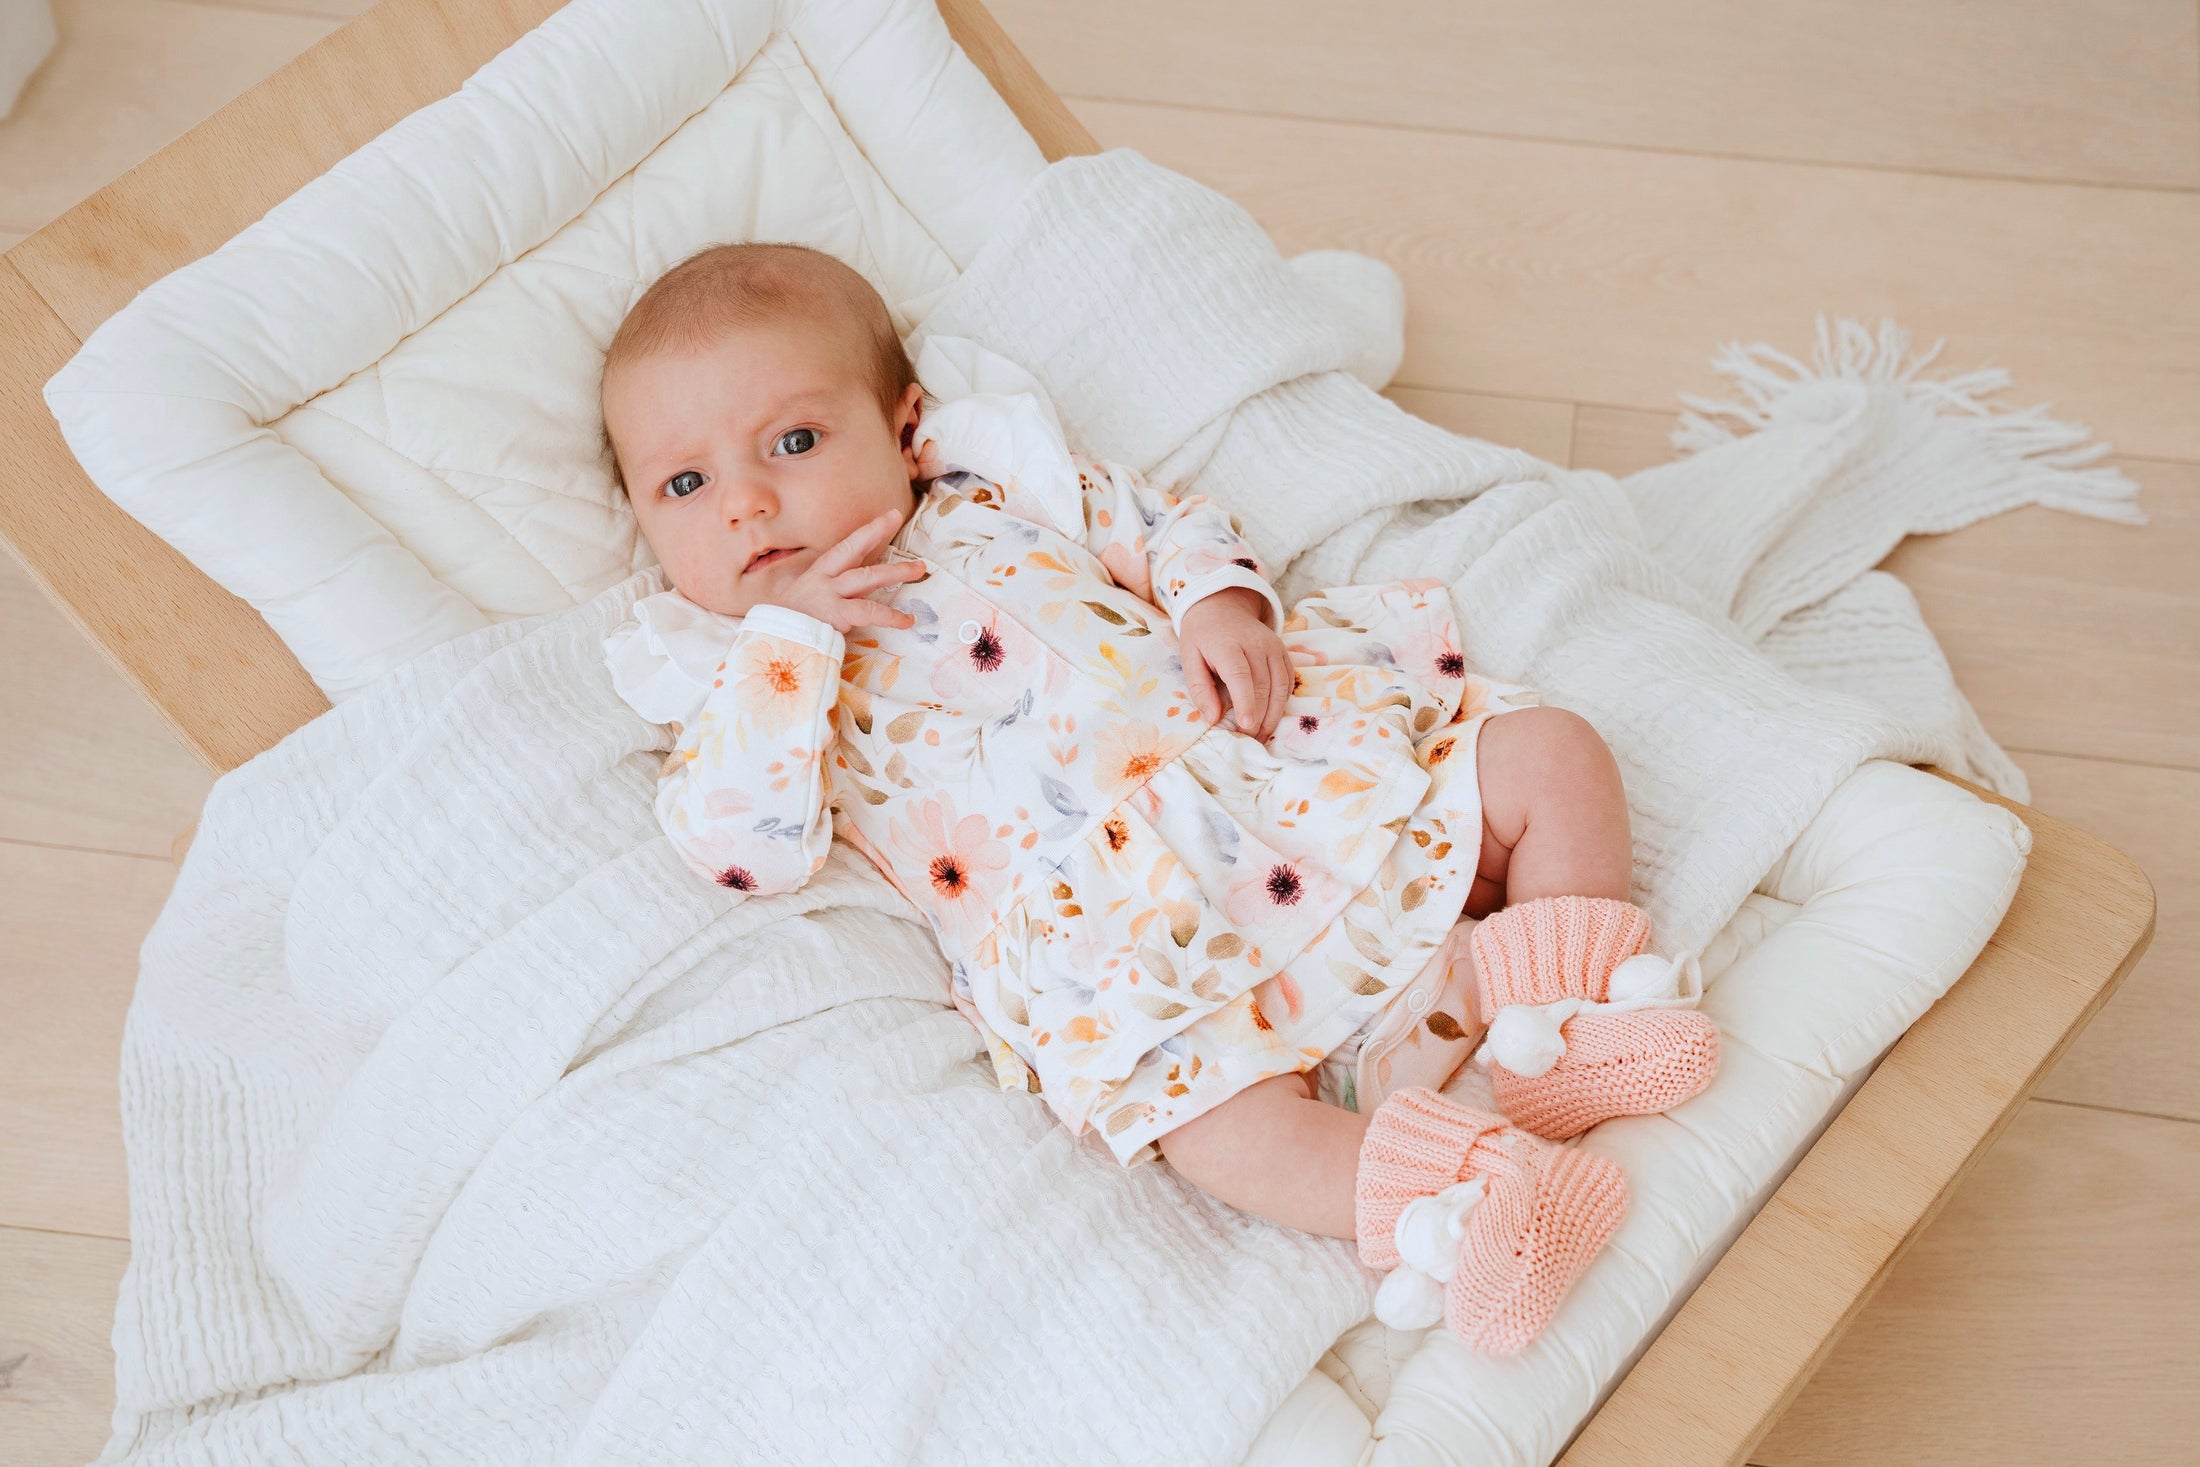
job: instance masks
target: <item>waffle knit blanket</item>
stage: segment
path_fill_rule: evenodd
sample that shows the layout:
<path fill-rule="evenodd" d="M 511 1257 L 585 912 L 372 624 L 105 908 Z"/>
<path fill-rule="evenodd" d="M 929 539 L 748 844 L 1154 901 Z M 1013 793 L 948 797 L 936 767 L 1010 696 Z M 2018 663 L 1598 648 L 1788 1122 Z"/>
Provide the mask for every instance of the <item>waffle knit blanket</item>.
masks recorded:
<path fill-rule="evenodd" d="M 655 826 L 649 803 L 664 736 L 612 693 L 600 642 L 656 579 L 646 573 L 573 610 L 483 630 L 429 652 L 222 779 L 144 956 L 122 1058 L 133 1250 L 117 1318 L 118 1415 L 105 1460 L 138 1463 L 1228 1463 L 1373 1294 L 1349 1248 L 1252 1221 L 1054 1127 L 1037 1097 L 993 1092 L 925 931 L 878 877 L 843 851 L 800 893 L 754 900 L 695 882 Z M 1928 389 L 1846 335 L 1817 372 L 1754 354 L 1734 364 L 1749 399 L 1691 420 L 1692 458 L 1620 483 L 1442 432 L 1401 413 L 1339 367 L 1367 360 L 1368 322 L 1309 284 L 1228 201 L 1129 154 L 1053 167 L 926 323 L 1025 363 L 1051 390 L 1075 446 L 1199 488 L 1234 508 L 1295 593 L 1318 584 L 1440 573 L 1454 585 L 1473 662 L 1591 716 L 1620 754 L 1637 816 L 1639 889 L 1667 950 L 1709 938 L 1841 779 L 1869 755 L 1923 758 L 2009 782 L 1897 586 L 1861 574 L 1894 538 L 2035 498 L 2124 513 L 2125 489 L 2076 462 L 2065 430 L 1968 412 L 1978 381 Z"/>

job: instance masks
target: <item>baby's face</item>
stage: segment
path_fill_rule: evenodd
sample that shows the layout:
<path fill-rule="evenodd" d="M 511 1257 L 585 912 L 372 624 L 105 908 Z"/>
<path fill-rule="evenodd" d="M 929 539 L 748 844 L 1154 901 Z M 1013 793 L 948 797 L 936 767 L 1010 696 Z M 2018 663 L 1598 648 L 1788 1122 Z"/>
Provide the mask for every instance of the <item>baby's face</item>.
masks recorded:
<path fill-rule="evenodd" d="M 888 509 L 906 514 L 914 507 L 915 452 L 903 447 L 904 430 L 920 413 L 920 392 L 912 386 L 892 416 L 883 413 L 851 331 L 801 320 L 740 327 L 695 350 L 664 352 L 625 361 L 607 375 L 602 389 L 605 420 L 642 533 L 682 595 L 711 611 L 737 616 L 768 602 L 825 551 Z"/>

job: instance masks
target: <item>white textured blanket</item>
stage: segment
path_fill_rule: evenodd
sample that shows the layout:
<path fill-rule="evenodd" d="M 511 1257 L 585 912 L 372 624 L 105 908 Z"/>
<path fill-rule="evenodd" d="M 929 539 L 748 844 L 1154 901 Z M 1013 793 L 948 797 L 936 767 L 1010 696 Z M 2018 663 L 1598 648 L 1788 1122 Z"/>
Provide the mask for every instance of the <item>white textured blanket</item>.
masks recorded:
<path fill-rule="evenodd" d="M 1272 1407 L 1371 1298 L 1348 1248 L 1256 1223 L 1192 1194 L 1161 1167 L 1123 1171 L 1102 1149 L 1072 1144 L 1034 1096 L 999 1094 L 973 1064 L 974 1034 L 946 1002 L 944 965 L 897 895 L 844 848 L 802 893 L 750 902 L 695 881 L 657 829 L 649 804 L 663 733 L 618 702 L 602 664 L 602 640 L 651 580 L 644 575 L 573 612 L 477 634 L 427 654 L 218 783 L 171 901 L 150 938 L 126 1037 L 123 1085 L 131 1163 L 133 1254 L 118 1327 L 121 1430 L 109 1455 L 145 1462 L 890 1462 L 1235 1461 Z"/>
<path fill-rule="evenodd" d="M 1123 151 L 1058 163 L 1041 175 L 919 333 L 972 338 L 1031 369 L 1052 396 L 1073 446 L 1191 486 L 1232 508 L 1269 564 L 1283 565 L 1286 600 L 1320 586 L 1438 574 L 1453 585 L 1470 663 L 1590 717 L 1620 757 L 1635 818 L 1637 891 L 1666 949 L 1699 945 L 1716 930 L 1843 777 L 1869 756 L 1933 763 L 2021 796 L 2023 776 L 1980 729 L 1904 587 L 1870 568 L 1908 532 L 1944 531 L 2031 501 L 2135 520 L 2135 487 L 2114 469 L 2084 467 L 2107 451 L 2082 430 L 2029 413 L 1996 416 L 1978 397 L 2007 380 L 1996 371 L 1925 382 L 1898 329 L 1822 331 L 1817 372 L 1765 348 L 1731 350 L 1721 364 L 1747 394 L 1741 404 L 1696 403 L 1681 435 L 1694 456 L 1629 478 L 1560 469 L 1521 452 L 1453 435 L 1402 412 L 1342 369 L 1365 357 L 1365 325 L 1283 262 L 1253 220 L 1223 196 Z"/>
<path fill-rule="evenodd" d="M 648 804 L 663 734 L 616 699 L 600 641 L 655 579 L 645 574 L 572 611 L 477 632 L 412 662 L 218 783 L 170 902 L 147 943 L 123 1054 L 134 1246 L 116 1328 L 119 1410 L 108 1459 L 141 1462 L 1235 1463 L 1267 1415 L 1372 1296 L 1348 1249 L 1251 1221 L 1054 1129 L 1038 1099 L 992 1091 L 924 933 L 877 877 L 842 853 L 800 894 L 754 901 L 695 882 L 655 828 Z M 1621 486 L 1419 425 L 1335 369 L 1366 343 L 1229 203 L 1128 155 L 1052 168 L 927 323 L 1021 360 L 1048 385 L 1078 446 L 1187 479 L 1232 505 L 1295 585 L 1439 572 L 1453 578 L 1475 660 L 1592 715 L 1621 753 L 1639 822 L 1638 876 L 1668 948 L 1708 937 L 1843 776 L 1877 752 L 1965 763 L 1983 744 L 1958 701 L 1939 719 L 1802 686 L 1751 650 L 1763 638 L 1832 686 L 1855 682 L 1832 622 L 1900 627 L 1853 579 L 1901 529 L 2052 492 L 2116 491 L 2066 466 L 2030 470 L 1986 439 L 1950 440 L 1914 391 L 1854 384 L 1866 408 L 1788 417 L 1768 395 L 1758 433 Z M 1914 433 L 1970 499 L 1911 501 L 1888 457 Z"/>

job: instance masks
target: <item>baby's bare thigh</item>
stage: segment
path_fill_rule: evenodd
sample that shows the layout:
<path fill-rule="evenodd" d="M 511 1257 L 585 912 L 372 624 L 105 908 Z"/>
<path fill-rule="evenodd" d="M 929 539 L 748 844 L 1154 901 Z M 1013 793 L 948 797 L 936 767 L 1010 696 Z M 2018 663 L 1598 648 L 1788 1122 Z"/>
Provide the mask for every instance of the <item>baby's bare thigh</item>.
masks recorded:
<path fill-rule="evenodd" d="M 1601 867 L 1618 861 L 1628 848 L 1626 796 L 1616 761 L 1595 728 L 1576 713 L 1553 707 L 1533 707 L 1491 718 L 1481 728 L 1476 749 L 1476 772 L 1483 813 L 1483 831 L 1473 892 L 1466 906 L 1467 915 L 1481 918 L 1504 903 L 1515 850 L 1532 825 L 1541 827 L 1545 843 L 1593 848 L 1611 859 L 1591 862 Z"/>
<path fill-rule="evenodd" d="M 1294 1074 L 1259 1081 L 1213 1110 L 1161 1138 L 1162 1153 L 1179 1175 L 1222 1201 L 1291 1227 L 1336 1238 L 1352 1238 L 1356 1221 L 1354 1178 L 1367 1124 L 1363 1117 L 1315 1098 L 1311 1076 Z"/>

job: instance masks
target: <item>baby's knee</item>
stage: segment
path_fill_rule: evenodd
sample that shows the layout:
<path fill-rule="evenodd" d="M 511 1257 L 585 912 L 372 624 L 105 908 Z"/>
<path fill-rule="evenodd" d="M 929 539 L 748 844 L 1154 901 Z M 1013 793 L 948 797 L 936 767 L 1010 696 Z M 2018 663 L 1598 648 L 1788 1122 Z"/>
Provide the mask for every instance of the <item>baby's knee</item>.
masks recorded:
<path fill-rule="evenodd" d="M 1540 706 L 1521 709 L 1490 720 L 1477 753 L 1485 771 L 1509 780 L 1525 780 L 1544 788 L 1574 788 L 1586 791 L 1619 790 L 1620 778 L 1615 758 L 1593 726 L 1579 715 L 1563 708 Z"/>

